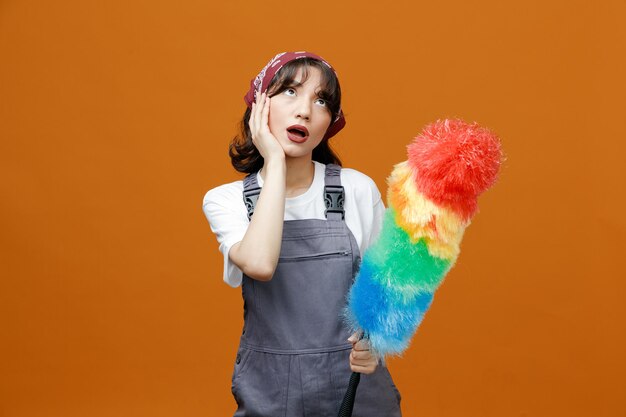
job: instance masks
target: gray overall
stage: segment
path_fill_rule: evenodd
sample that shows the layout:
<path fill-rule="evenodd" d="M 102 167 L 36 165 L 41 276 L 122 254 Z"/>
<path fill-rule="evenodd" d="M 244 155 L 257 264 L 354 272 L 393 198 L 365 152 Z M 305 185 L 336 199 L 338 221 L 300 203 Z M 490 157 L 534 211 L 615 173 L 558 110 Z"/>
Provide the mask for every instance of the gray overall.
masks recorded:
<path fill-rule="evenodd" d="M 232 382 L 232 392 L 238 405 L 235 416 L 278 417 L 336 417 L 350 377 L 349 357 L 351 345 L 347 340 L 351 332 L 343 325 L 340 315 L 346 304 L 346 296 L 360 263 L 359 248 L 353 235 L 343 220 L 343 189 L 340 182 L 340 166 L 327 164 L 325 179 L 326 220 L 314 219 L 284 221 L 281 251 L 278 265 L 271 281 L 265 282 L 252 279 L 244 275 L 242 285 L 244 304 L 244 328 L 236 358 Z M 381 364 L 373 374 L 362 376 L 355 400 L 353 417 L 400 417 L 400 396 L 386 367 Z M 244 197 L 250 218 L 260 191 L 255 174 L 251 174 L 244 181 Z"/>

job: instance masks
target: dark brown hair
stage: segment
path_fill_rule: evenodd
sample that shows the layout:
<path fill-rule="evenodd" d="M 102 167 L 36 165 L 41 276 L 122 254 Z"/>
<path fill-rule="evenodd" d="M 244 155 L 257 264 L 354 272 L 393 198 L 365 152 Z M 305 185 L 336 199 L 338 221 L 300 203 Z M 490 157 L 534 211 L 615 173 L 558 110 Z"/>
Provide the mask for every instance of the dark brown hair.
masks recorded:
<path fill-rule="evenodd" d="M 301 83 L 308 79 L 308 67 L 320 68 L 322 81 L 319 97 L 328 103 L 328 109 L 331 115 L 331 122 L 335 120 L 340 110 L 341 98 L 341 91 L 339 82 L 333 70 L 320 61 L 312 58 L 306 57 L 289 62 L 280 69 L 269 84 L 267 92 L 269 97 L 279 94 L 294 84 L 296 75 L 299 69 L 303 70 Z M 244 173 L 251 173 L 256 172 L 262 168 L 264 160 L 253 143 L 249 125 L 251 109 L 247 107 L 240 124 L 240 133 L 233 138 L 229 146 L 229 153 L 233 167 L 238 171 Z M 328 139 L 324 138 L 312 153 L 312 159 L 324 164 L 332 163 L 341 165 L 341 160 L 330 147 Z"/>

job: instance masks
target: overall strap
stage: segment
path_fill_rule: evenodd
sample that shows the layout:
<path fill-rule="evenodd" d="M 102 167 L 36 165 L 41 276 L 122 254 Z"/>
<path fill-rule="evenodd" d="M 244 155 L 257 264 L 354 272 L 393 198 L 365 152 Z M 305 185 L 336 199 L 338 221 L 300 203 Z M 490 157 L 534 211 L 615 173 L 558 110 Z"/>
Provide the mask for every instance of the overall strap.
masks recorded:
<path fill-rule="evenodd" d="M 261 187 L 259 187 L 257 180 L 257 173 L 250 173 L 244 178 L 243 183 L 243 199 L 247 210 L 248 220 L 250 220 L 252 216 L 258 199 L 261 191 Z"/>
<path fill-rule="evenodd" d="M 324 200 L 326 208 L 325 213 L 327 220 L 344 220 L 345 216 L 344 209 L 344 201 L 345 197 L 344 188 L 341 184 L 340 174 L 341 170 L 341 166 L 334 164 L 326 164 L 325 177 Z"/>

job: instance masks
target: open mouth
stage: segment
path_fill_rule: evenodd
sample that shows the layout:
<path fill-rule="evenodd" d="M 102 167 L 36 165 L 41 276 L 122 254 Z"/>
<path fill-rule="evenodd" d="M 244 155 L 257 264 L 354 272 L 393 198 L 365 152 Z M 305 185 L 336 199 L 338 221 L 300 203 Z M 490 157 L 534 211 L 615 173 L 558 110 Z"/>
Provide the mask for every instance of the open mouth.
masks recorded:
<path fill-rule="evenodd" d="M 298 136 L 302 138 L 304 138 L 306 135 L 306 133 L 302 130 L 294 128 L 290 128 L 292 129 L 288 129 L 288 133 L 289 131 L 290 133 Z"/>
<path fill-rule="evenodd" d="M 287 135 L 290 140 L 294 142 L 301 143 L 305 142 L 308 138 L 309 134 L 307 128 L 301 125 L 293 125 L 287 128 Z"/>

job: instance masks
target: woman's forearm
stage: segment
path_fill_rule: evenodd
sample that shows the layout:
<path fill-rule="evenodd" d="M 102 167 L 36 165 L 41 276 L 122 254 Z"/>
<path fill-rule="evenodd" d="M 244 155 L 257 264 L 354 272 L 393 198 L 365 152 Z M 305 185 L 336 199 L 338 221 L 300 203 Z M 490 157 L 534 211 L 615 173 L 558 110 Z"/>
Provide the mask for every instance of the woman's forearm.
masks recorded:
<path fill-rule="evenodd" d="M 286 188 L 286 166 L 284 158 L 277 158 L 266 162 L 264 166 L 264 183 L 249 226 L 243 239 L 232 247 L 229 253 L 230 258 L 245 274 L 254 279 L 266 281 L 271 279 L 277 264 L 281 248 L 282 234 L 284 217 Z"/>

